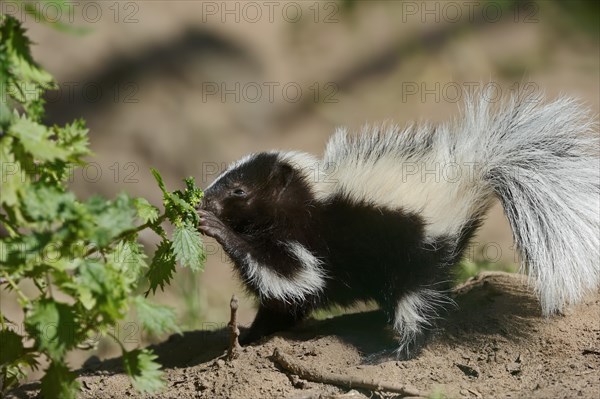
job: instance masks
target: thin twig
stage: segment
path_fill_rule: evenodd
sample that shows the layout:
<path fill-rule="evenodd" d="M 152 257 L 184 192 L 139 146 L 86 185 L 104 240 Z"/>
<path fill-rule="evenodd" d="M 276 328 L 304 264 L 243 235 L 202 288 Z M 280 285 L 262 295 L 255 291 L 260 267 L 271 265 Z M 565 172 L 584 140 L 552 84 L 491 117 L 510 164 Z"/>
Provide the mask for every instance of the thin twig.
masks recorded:
<path fill-rule="evenodd" d="M 53 292 L 52 290 L 50 277 L 48 272 L 46 272 L 45 275 L 47 287 L 49 297 L 52 298 L 53 298 Z"/>
<path fill-rule="evenodd" d="M 117 336 L 112 333 L 107 331 L 106 334 L 108 336 L 112 338 L 120 347 L 124 355 L 127 352 L 124 346 Z"/>
<path fill-rule="evenodd" d="M 405 385 L 374 380 L 375 379 L 365 379 L 357 377 L 327 372 L 318 371 L 306 368 L 286 355 L 276 347 L 273 354 L 273 360 L 286 370 L 299 376 L 299 377 L 310 381 L 329 384 L 349 388 L 361 388 L 373 391 L 384 391 L 396 393 L 403 397 L 426 397 L 427 393 L 422 392 L 415 388 Z"/>
<path fill-rule="evenodd" d="M 228 325 L 230 329 L 230 344 L 228 350 L 228 360 L 232 360 L 238 356 L 238 352 L 241 347 L 238 341 L 240 333 L 240 331 L 237 325 L 238 298 L 233 294 L 230 302 L 230 306 L 231 312 L 230 321 Z"/>

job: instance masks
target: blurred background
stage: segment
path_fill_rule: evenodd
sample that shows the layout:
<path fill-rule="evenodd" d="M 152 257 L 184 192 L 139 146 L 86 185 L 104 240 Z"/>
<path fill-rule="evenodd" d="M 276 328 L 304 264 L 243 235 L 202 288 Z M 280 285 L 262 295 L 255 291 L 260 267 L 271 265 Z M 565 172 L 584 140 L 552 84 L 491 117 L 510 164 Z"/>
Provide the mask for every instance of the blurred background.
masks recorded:
<path fill-rule="evenodd" d="M 506 1 L 357 1 L 353 0 L 291 1 L 77 1 L 68 15 L 61 15 L 49 1 L 38 11 L 71 27 L 63 32 L 35 22 L 31 16 L 21 15 L 35 44 L 34 57 L 56 78 L 61 88 L 47 96 L 49 122 L 63 123 L 81 117 L 87 120 L 91 133 L 91 147 L 95 153 L 89 166 L 74 173 L 72 186 L 82 198 L 98 193 L 112 198 L 121 191 L 147 198 L 160 207 L 161 195 L 148 169 L 160 169 L 170 190 L 180 187 L 182 178 L 193 175 L 204 188 L 230 163 L 247 153 L 272 149 L 294 149 L 320 154 L 329 136 L 340 125 L 355 131 L 367 122 L 392 121 L 402 124 L 421 120 L 444 121 L 459 114 L 464 93 L 491 86 L 498 97 L 519 89 L 531 93 L 545 92 L 550 99 L 562 93 L 579 97 L 597 114 L 600 105 L 599 2 L 582 0 Z M 235 292 L 240 298 L 241 320 L 245 325 L 253 319 L 255 301 L 244 293 L 226 258 L 214 241 L 206 240 L 208 259 L 205 272 L 195 275 L 181 268 L 171 286 L 155 300 L 175 307 L 184 330 L 220 328 L 228 322 L 230 297 Z M 515 270 L 516 258 L 508 225 L 499 206 L 495 206 L 472 246 L 458 278 L 464 278 L 482 268 Z M 116 327 L 124 334 L 132 334 L 132 343 L 149 341 L 142 333 L 125 325 Z M 101 359 L 119 352 L 104 340 L 96 353 Z M 151 252 L 157 239 L 150 233 L 141 237 Z M 88 354 L 74 354 L 70 364 L 77 367 Z M 11 14 L 11 1 L 2 1 L 2 11 Z M 10 297 L 2 297 L 3 310 L 12 307 Z"/>

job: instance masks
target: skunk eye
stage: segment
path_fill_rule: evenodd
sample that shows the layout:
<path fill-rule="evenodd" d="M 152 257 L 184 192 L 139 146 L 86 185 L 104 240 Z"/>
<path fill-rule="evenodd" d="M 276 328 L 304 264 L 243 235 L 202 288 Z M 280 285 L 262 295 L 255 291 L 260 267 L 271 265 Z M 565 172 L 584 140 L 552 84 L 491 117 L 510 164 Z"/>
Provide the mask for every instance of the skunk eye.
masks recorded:
<path fill-rule="evenodd" d="M 240 188 L 236 188 L 232 193 L 233 195 L 238 197 L 242 197 L 246 196 L 246 192 L 242 189 Z"/>

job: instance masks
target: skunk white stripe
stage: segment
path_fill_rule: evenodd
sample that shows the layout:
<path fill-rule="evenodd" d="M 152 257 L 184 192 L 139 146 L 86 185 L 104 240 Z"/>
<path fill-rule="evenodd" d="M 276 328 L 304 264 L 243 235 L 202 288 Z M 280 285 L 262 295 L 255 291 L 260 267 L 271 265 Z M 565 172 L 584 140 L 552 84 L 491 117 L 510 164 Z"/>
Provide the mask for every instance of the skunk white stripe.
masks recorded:
<path fill-rule="evenodd" d="M 309 187 L 312 187 L 312 182 L 314 182 L 319 174 L 319 170 L 320 160 L 312 155 L 307 153 L 296 151 L 281 152 L 277 151 L 271 151 L 267 153 L 276 155 L 280 161 L 289 163 L 296 170 L 301 173 L 305 180 L 309 183 Z M 220 174 L 205 190 L 209 189 L 224 177 L 237 168 L 255 159 L 258 154 L 252 153 L 228 165 L 227 169 Z"/>
<path fill-rule="evenodd" d="M 431 289 L 424 288 L 407 294 L 400 299 L 397 305 L 394 322 L 394 328 L 399 334 L 399 339 L 400 345 L 396 352 L 409 355 L 410 346 L 424 329 L 431 326 L 434 320 L 440 316 L 439 312 L 445 305 L 453 305 L 454 301 L 441 292 Z"/>
<path fill-rule="evenodd" d="M 247 275 L 250 281 L 257 286 L 261 296 L 268 298 L 278 299 L 288 303 L 301 302 L 305 300 L 307 296 L 316 294 L 324 289 L 326 276 L 321 266 L 322 262 L 309 251 L 295 240 L 284 244 L 292 256 L 298 260 L 301 264 L 300 270 L 291 278 L 283 277 L 271 268 L 257 261 L 249 254 L 246 256 L 247 268 Z"/>
<path fill-rule="evenodd" d="M 285 162 L 293 166 L 296 171 L 299 172 L 311 191 L 316 197 L 316 190 L 318 186 L 318 181 L 321 171 L 321 161 L 316 157 L 311 154 L 295 151 L 290 151 L 286 152 L 278 152 L 278 159 L 283 162 Z"/>
<path fill-rule="evenodd" d="M 327 146 L 324 164 L 331 166 L 325 173 L 329 184 L 322 184 L 321 198 L 340 192 L 357 202 L 366 202 L 393 209 L 403 209 L 420 215 L 426 222 L 426 234 L 430 237 L 456 234 L 473 215 L 486 209 L 491 202 L 492 191 L 488 185 L 482 185 L 479 176 L 479 163 L 472 159 L 470 146 L 457 152 L 452 152 L 453 144 L 448 142 L 447 136 L 453 136 L 447 126 L 439 126 L 434 134 L 431 126 L 425 125 L 401 130 L 396 126 L 373 128 L 367 127 L 357 136 L 349 136 L 345 130 L 338 130 Z"/>
<path fill-rule="evenodd" d="M 230 164 L 225 171 L 224 171 L 203 191 L 207 191 L 209 189 L 229 173 L 233 170 L 240 166 L 253 160 L 257 155 L 257 154 L 252 153 L 254 154 L 249 154 L 238 160 Z"/>

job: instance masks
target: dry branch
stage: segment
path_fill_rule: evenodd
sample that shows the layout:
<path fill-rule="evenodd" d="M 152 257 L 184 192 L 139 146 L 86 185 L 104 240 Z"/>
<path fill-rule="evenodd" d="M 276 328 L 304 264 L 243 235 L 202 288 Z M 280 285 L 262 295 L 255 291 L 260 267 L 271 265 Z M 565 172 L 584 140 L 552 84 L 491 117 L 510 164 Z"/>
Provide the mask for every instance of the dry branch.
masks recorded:
<path fill-rule="evenodd" d="M 305 367 L 292 359 L 277 348 L 275 348 L 273 355 L 273 360 L 283 368 L 288 371 L 295 374 L 304 379 L 315 382 L 324 383 L 349 388 L 358 388 L 367 389 L 373 391 L 384 391 L 396 393 L 403 397 L 426 397 L 427 393 L 422 392 L 415 388 L 405 385 L 397 384 L 345 375 L 335 373 L 312 370 Z"/>
<path fill-rule="evenodd" d="M 228 350 L 228 360 L 231 360 L 237 357 L 238 352 L 241 347 L 238 341 L 240 333 L 240 331 L 237 325 L 237 317 L 238 301 L 237 296 L 233 295 L 230 302 L 230 306 L 231 312 L 230 321 L 228 325 L 230 329 L 230 344 Z"/>

